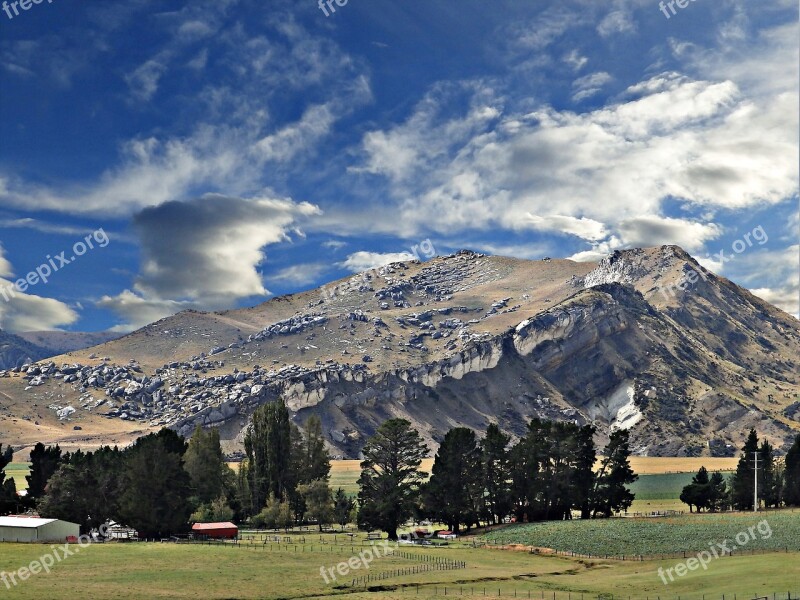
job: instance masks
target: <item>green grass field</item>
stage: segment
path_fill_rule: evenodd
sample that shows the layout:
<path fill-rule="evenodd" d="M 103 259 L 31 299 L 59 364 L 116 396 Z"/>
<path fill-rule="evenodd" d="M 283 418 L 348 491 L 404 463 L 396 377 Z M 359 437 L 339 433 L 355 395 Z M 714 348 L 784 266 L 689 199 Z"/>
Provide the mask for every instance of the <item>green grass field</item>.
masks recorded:
<path fill-rule="evenodd" d="M 709 544 L 729 540 L 733 543 L 739 533 L 744 532 L 742 550 L 788 550 L 800 551 L 800 511 L 785 510 L 759 514 L 745 513 L 688 515 L 664 519 L 635 518 L 586 521 L 581 520 L 518 524 L 487 534 L 482 538 L 493 544 L 518 544 L 598 556 L 644 555 L 649 556 L 682 552 L 696 552 L 708 549 Z M 756 528 L 752 533 L 748 533 L 751 526 Z M 728 546 L 734 549 L 735 543 Z"/>
<path fill-rule="evenodd" d="M 320 567 L 333 567 L 359 553 L 360 547 L 320 545 L 316 535 L 314 544 L 263 548 L 203 546 L 148 543 L 92 545 L 56 564 L 50 574 L 40 573 L 7 589 L 0 583 L 2 597 L 33 600 L 78 597 L 90 599 L 186 598 L 236 599 L 320 598 L 341 595 L 347 598 L 434 598 L 446 594 L 482 597 L 516 597 L 576 599 L 582 595 L 588 600 L 604 593 L 635 600 L 655 597 L 711 600 L 722 596 L 744 598 L 800 591 L 800 577 L 795 566 L 800 562 L 800 553 L 722 558 L 710 565 L 707 571 L 697 570 L 665 587 L 657 572 L 659 567 L 670 568 L 676 561 L 621 562 L 532 555 L 526 552 L 468 548 L 433 549 L 401 548 L 413 558 L 390 556 L 377 559 L 366 569 L 356 569 L 338 581 L 326 583 L 320 575 Z M 51 551 L 48 545 L 0 544 L 0 571 L 13 572 Z M 426 564 L 421 557 L 466 561 L 464 569 L 391 576 L 393 571 Z M 387 577 L 356 588 L 340 586 L 366 574 Z"/>
<path fill-rule="evenodd" d="M 27 489 L 27 483 L 25 479 L 29 472 L 30 463 L 11 463 L 5 467 L 6 476 L 14 479 L 17 491 Z"/>
<path fill-rule="evenodd" d="M 445 595 L 566 600 L 609 598 L 692 600 L 750 599 L 765 596 L 783 599 L 800 597 L 800 511 L 783 511 L 760 514 L 688 515 L 667 519 L 623 519 L 514 525 L 484 536 L 494 543 L 532 545 L 596 555 L 670 554 L 708 548 L 708 544 L 730 540 L 766 518 L 772 534 L 767 541 L 757 528 L 745 548 L 773 552 L 721 558 L 710 563 L 707 570 L 696 570 L 665 585 L 657 570 L 674 568 L 680 559 L 629 561 L 572 558 L 505 549 L 473 547 L 470 537 L 444 548 L 399 548 L 410 557 L 388 556 L 374 561 L 368 569 L 359 569 L 326 584 L 319 568 L 333 568 L 364 550 L 365 534 L 356 534 L 356 546 L 341 545 L 346 536 L 313 533 L 293 534 L 289 545 L 259 544 L 255 547 L 205 546 L 143 543 L 92 545 L 57 564 L 49 574 L 41 573 L 9 589 L 0 581 L 1 597 L 27 599 L 81 597 L 90 599 L 183 598 L 235 599 L 324 598 L 341 595 L 351 600 L 418 598 L 437 598 Z M 633 488 L 637 495 L 633 511 L 687 509 L 676 498 L 692 473 L 642 475 Z M 13 572 L 51 551 L 49 545 L 0 544 L 0 571 Z M 358 463 L 333 465 L 331 488 L 343 487 L 349 494 L 357 494 Z M 466 562 L 466 569 L 397 574 L 403 570 L 419 568 L 438 558 Z M 16 463 L 6 468 L 22 490 L 28 465 Z M 354 578 L 370 575 L 367 587 L 349 587 Z"/>

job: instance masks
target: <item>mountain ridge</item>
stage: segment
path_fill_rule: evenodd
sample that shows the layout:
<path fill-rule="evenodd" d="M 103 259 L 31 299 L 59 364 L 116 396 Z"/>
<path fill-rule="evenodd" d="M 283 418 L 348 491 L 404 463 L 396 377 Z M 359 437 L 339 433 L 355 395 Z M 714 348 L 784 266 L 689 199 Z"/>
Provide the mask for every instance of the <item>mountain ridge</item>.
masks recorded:
<path fill-rule="evenodd" d="M 322 288 L 273 299 L 250 308 L 212 313 L 185 311 L 97 347 L 65 354 L 16 377 L 23 383 L 0 379 L 1 392 L 23 399 L 31 394 L 43 401 L 57 397 L 76 411 L 51 426 L 54 433 L 67 422 L 85 422 L 84 430 L 113 431 L 120 439 L 134 431 L 168 425 L 187 435 L 196 425 L 219 426 L 227 452 L 239 451 L 250 412 L 261 403 L 283 397 L 299 424 L 312 413 L 321 415 L 330 447 L 336 455 L 356 457 L 364 441 L 386 417 L 409 417 L 433 448 L 455 424 L 481 429 L 493 420 L 512 435 L 520 435 L 531 417 L 554 418 L 596 423 L 601 442 L 615 426 L 629 428 L 635 452 L 647 455 L 729 455 L 749 428 L 755 426 L 778 447 L 785 446 L 799 426 L 797 405 L 800 328 L 797 320 L 702 266 L 677 245 L 618 251 L 596 263 L 579 263 L 565 259 L 524 260 L 463 251 L 426 262 L 397 263 L 333 282 Z M 690 271 L 698 273 L 693 282 L 682 285 Z"/>

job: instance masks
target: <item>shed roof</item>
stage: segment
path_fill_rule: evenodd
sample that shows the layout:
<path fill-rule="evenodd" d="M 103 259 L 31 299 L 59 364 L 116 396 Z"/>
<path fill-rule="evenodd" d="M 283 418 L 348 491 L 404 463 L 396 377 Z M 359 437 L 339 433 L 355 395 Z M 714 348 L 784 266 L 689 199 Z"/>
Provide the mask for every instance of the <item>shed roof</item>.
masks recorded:
<path fill-rule="evenodd" d="M 198 531 L 210 530 L 225 529 L 239 529 L 236 525 L 230 522 L 220 522 L 216 523 L 195 523 L 192 527 L 193 530 Z"/>
<path fill-rule="evenodd" d="M 38 528 L 53 522 L 57 521 L 57 519 L 51 519 L 27 517 L 19 517 L 8 516 L 4 517 L 0 517 L 0 527 Z"/>

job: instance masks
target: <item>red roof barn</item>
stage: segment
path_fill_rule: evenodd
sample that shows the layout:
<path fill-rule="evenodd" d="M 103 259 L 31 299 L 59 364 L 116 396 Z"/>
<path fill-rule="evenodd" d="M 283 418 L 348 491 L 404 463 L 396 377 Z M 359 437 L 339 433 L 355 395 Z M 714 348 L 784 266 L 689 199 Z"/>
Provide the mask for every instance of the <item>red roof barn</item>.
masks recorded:
<path fill-rule="evenodd" d="M 192 526 L 192 530 L 195 536 L 203 538 L 224 539 L 236 539 L 238 535 L 238 527 L 234 524 L 230 522 L 222 522 L 218 523 L 196 523 Z"/>

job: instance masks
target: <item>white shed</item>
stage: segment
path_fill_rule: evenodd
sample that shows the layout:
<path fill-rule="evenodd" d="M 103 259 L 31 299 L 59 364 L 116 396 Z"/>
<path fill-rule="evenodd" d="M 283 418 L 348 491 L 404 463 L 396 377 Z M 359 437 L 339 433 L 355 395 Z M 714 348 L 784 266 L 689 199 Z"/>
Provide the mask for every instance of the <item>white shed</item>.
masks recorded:
<path fill-rule="evenodd" d="M 70 522 L 52 519 L 7 516 L 9 517 L 0 517 L 0 542 L 67 542 L 70 538 L 77 539 L 80 533 L 79 525 Z"/>

